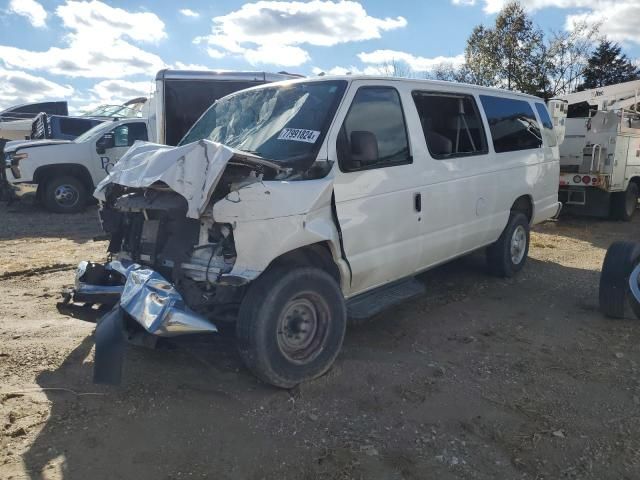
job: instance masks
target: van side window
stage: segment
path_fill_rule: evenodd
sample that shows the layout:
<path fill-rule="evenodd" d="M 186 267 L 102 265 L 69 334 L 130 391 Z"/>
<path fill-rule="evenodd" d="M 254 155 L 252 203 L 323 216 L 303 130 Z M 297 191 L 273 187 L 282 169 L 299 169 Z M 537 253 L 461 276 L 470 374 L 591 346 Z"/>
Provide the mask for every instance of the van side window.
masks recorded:
<path fill-rule="evenodd" d="M 396 89 L 391 87 L 360 87 L 356 94 L 338 136 L 337 146 L 339 165 L 343 171 L 353 171 L 407 164 L 412 162 L 409 150 L 408 137 L 400 97 Z"/>
<path fill-rule="evenodd" d="M 427 146 L 432 157 L 438 159 L 484 154 L 488 153 L 486 138 L 480 115 L 474 98 L 470 95 L 440 92 L 434 92 L 414 91 L 412 94 L 420 119 Z"/>
<path fill-rule="evenodd" d="M 542 147 L 542 139 L 539 125 L 530 104 L 526 101 L 501 97 L 481 95 L 480 99 L 488 121 L 495 151 L 498 153 L 538 148 Z"/>
<path fill-rule="evenodd" d="M 543 133 L 546 145 L 550 147 L 553 147 L 557 145 L 557 138 L 553 128 L 553 124 L 547 109 L 545 105 L 541 103 L 535 103 L 536 109 L 542 123 L 543 129 Z"/>

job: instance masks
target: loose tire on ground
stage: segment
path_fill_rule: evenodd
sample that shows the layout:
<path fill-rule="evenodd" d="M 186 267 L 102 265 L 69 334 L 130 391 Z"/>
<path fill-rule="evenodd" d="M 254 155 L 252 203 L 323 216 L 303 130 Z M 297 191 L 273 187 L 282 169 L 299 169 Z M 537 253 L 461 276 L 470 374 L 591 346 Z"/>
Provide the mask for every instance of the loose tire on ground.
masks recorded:
<path fill-rule="evenodd" d="M 509 278 L 513 276 L 522 269 L 526 261 L 528 255 L 530 235 L 530 228 L 528 219 L 526 215 L 520 212 L 512 212 L 507 225 L 498 240 L 487 248 L 487 260 L 489 269 L 492 274 L 501 277 Z"/>
<path fill-rule="evenodd" d="M 625 192 L 617 192 L 612 194 L 611 199 L 611 218 L 613 219 L 625 221 L 631 221 L 636 210 L 639 194 L 640 192 L 637 184 L 633 182 L 630 182 Z"/>
<path fill-rule="evenodd" d="M 335 279 L 320 269 L 309 267 L 282 267 L 268 270 L 252 283 L 241 305 L 236 328 L 239 351 L 247 367 L 263 381 L 282 388 L 290 388 L 302 382 L 321 376 L 331 367 L 341 348 L 346 328 L 346 308 L 342 293 Z"/>
<path fill-rule="evenodd" d="M 630 273 L 640 260 L 640 243 L 625 241 L 617 241 L 612 244 L 607 251 L 603 264 L 600 278 L 599 291 L 599 301 L 600 309 L 604 315 L 614 318 L 623 318 L 625 313 L 625 307 L 630 294 L 628 283 Z"/>
<path fill-rule="evenodd" d="M 57 213 L 76 213 L 82 211 L 86 206 L 88 195 L 87 188 L 83 182 L 74 176 L 63 175 L 54 177 L 47 181 L 42 196 L 42 202 L 47 210 Z"/>

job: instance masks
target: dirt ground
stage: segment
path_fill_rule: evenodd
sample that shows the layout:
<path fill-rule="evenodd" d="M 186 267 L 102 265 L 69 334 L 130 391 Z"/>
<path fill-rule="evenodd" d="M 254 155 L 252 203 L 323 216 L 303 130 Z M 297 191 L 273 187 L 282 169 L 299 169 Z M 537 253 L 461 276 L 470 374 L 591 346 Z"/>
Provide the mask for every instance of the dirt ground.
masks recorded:
<path fill-rule="evenodd" d="M 59 289 L 73 281 L 74 267 L 81 259 L 103 260 L 105 244 L 91 239 L 100 233 L 95 208 L 81 215 L 50 215 L 27 202 L 9 207 L 0 204 L 0 478 L 5 479 L 382 479 L 631 479 L 640 477 L 640 322 L 632 319 L 617 321 L 604 318 L 596 309 L 599 272 L 606 247 L 616 239 L 639 239 L 640 216 L 631 224 L 571 218 L 536 227 L 529 262 L 520 276 L 507 281 L 486 276 L 482 255 L 472 255 L 421 276 L 428 293 L 347 332 L 344 349 L 328 375 L 288 392 L 261 384 L 242 366 L 230 335 L 184 339 L 159 350 L 128 349 L 122 386 L 108 387 L 92 385 L 92 324 L 57 306 Z"/>

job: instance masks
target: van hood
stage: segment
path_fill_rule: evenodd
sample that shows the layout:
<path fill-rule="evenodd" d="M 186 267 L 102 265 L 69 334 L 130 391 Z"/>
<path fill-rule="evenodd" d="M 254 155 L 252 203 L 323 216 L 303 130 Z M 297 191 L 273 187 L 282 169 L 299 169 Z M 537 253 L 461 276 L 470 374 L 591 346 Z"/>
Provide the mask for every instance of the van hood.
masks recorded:
<path fill-rule="evenodd" d="M 67 140 L 28 140 L 22 141 L 8 142 L 4 149 L 6 153 L 10 153 L 14 152 L 18 150 L 23 150 L 28 148 L 44 146 L 64 144 L 68 144 L 73 143 L 73 141 Z"/>
<path fill-rule="evenodd" d="M 197 219 L 202 215 L 228 163 L 232 160 L 241 163 L 255 165 L 260 169 L 267 168 L 285 174 L 289 171 L 277 164 L 248 153 L 236 150 L 228 146 L 207 140 L 200 140 L 183 146 L 173 147 L 147 142 L 137 141 L 115 165 L 108 176 L 97 185 L 94 195 L 98 200 L 105 201 L 107 187 L 112 184 L 135 188 L 141 188 L 165 185 L 185 198 L 188 204 L 187 217 Z"/>

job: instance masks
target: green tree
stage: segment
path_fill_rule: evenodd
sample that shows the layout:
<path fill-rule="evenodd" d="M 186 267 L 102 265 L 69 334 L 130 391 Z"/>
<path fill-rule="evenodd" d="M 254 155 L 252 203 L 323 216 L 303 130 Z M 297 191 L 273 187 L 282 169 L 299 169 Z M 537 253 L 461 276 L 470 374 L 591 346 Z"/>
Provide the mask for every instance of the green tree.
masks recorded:
<path fill-rule="evenodd" d="M 602 87 L 633 80 L 640 79 L 640 70 L 634 66 L 627 56 L 623 54 L 620 45 L 604 39 L 600 43 L 589 59 L 583 75 L 585 80 L 579 89 L 588 89 Z"/>
<path fill-rule="evenodd" d="M 445 67 L 436 71 L 436 77 L 456 80 L 461 79 L 469 83 L 513 89 L 549 99 L 557 95 L 573 92 L 581 82 L 588 64 L 588 59 L 598 35 L 600 24 L 576 23 L 571 30 L 551 32 L 547 35 L 533 23 L 523 8 L 516 0 L 505 6 L 496 18 L 494 25 L 490 28 L 480 25 L 475 27 L 468 39 L 465 54 L 466 65 L 454 71 Z"/>
<path fill-rule="evenodd" d="M 465 59 L 470 81 L 481 85 L 494 86 L 517 90 L 527 93 L 537 94 L 542 87 L 540 77 L 545 58 L 544 34 L 531 20 L 519 2 L 515 1 L 507 4 L 498 15 L 492 28 L 488 28 L 481 25 L 474 28 L 467 42 L 465 53 Z"/>
<path fill-rule="evenodd" d="M 540 95 L 546 99 L 559 95 L 570 93 L 576 90 L 582 80 L 588 64 L 588 58 L 592 51 L 594 42 L 598 40 L 600 24 L 589 24 L 585 22 L 576 22 L 571 30 L 551 32 L 545 43 L 545 56 L 540 81 L 543 87 Z"/>

